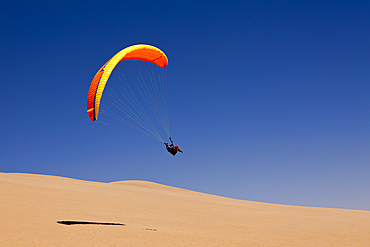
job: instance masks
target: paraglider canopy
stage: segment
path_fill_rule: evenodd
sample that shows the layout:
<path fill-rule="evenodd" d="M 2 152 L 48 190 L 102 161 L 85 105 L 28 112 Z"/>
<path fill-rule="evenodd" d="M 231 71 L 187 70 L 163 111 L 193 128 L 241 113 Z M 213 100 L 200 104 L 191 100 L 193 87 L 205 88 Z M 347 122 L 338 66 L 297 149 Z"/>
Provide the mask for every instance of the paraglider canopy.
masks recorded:
<path fill-rule="evenodd" d="M 129 60 L 135 60 L 146 61 L 157 65 L 162 68 L 168 65 L 168 61 L 167 57 L 164 52 L 157 48 L 150 45 L 141 44 L 130 46 L 122 50 L 115 55 L 102 66 L 93 79 L 89 89 L 87 100 L 87 111 L 90 118 L 93 121 L 97 120 L 98 116 L 100 103 L 103 92 L 106 84 L 113 70 L 120 61 Z"/>

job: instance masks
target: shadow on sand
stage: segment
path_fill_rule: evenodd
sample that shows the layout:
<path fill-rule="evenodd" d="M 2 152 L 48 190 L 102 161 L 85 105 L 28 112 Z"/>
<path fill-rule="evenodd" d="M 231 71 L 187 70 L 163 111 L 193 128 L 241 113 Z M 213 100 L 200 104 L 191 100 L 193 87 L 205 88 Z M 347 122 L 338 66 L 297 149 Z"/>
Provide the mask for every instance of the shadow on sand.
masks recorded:
<path fill-rule="evenodd" d="M 119 223 L 113 223 L 97 222 L 80 221 L 57 221 L 57 223 L 67 225 L 116 225 L 125 226 L 125 224 Z"/>

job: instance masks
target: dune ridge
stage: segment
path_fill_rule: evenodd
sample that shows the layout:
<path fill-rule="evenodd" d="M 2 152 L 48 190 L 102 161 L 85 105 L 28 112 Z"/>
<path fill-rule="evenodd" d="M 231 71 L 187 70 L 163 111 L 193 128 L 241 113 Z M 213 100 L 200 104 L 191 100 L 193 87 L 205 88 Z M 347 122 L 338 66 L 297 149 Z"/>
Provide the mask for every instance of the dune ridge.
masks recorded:
<path fill-rule="evenodd" d="M 0 173 L 0 246 L 370 246 L 370 211 L 356 210 L 306 207 L 280 205 L 240 200 L 211 195 L 144 181 L 121 181 L 109 183 L 92 182 L 55 176 L 11 173 Z M 75 222 L 106 223 L 108 224 L 59 224 L 58 222 Z M 123 225 L 111 225 L 107 223 L 118 223 Z"/>

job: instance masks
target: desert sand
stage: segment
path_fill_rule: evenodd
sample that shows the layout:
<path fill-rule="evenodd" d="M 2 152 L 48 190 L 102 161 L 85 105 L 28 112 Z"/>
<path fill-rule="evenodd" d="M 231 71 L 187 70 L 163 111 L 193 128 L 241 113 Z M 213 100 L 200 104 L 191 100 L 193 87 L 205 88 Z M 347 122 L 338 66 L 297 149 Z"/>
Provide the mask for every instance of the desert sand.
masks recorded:
<path fill-rule="evenodd" d="M 91 182 L 53 176 L 25 174 L 0 173 L 0 246 L 175 246 L 335 246 L 370 246 L 370 211 L 292 206 L 271 204 L 233 199 L 196 192 L 143 181 L 128 181 L 108 183 Z M 58 223 L 58 221 L 76 221 L 95 224 L 77 224 L 67 225 Z M 97 224 L 95 223 L 114 223 L 122 225 Z"/>

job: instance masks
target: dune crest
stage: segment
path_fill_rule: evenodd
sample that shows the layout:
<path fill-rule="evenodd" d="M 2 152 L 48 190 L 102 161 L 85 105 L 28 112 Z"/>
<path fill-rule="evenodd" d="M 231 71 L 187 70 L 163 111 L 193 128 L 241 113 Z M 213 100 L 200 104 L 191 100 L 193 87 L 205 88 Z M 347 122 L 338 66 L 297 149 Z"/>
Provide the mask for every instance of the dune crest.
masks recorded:
<path fill-rule="evenodd" d="M 53 176 L 24 174 L 0 173 L 0 246 L 7 246 L 370 246 L 370 211 L 290 206 L 254 202 L 232 199 L 200 193 L 144 181 L 123 181 L 108 183 L 91 182 Z M 59 224 L 58 221 L 73 223 L 77 224 Z M 112 223 L 123 224 L 123 228 Z"/>

